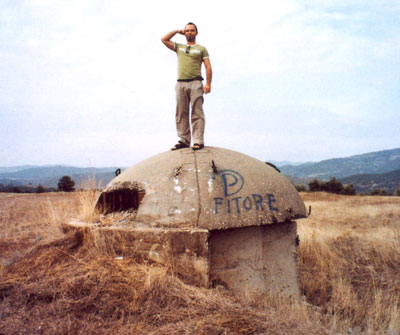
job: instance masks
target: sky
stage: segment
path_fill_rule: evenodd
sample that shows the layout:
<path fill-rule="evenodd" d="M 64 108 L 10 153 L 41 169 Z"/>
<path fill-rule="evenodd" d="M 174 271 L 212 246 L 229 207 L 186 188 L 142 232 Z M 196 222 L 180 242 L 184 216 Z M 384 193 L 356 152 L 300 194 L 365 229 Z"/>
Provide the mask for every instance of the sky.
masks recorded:
<path fill-rule="evenodd" d="M 171 148 L 177 141 L 175 125 L 175 87 L 177 71 L 176 54 L 161 43 L 161 37 L 172 30 L 183 29 L 188 21 L 196 22 L 199 32 L 196 42 L 207 48 L 213 70 L 212 92 L 205 96 L 204 109 L 206 118 L 205 145 L 235 150 L 264 161 L 308 162 L 396 148 L 400 146 L 400 2 L 396 0 L 293 0 L 267 1 L 203 0 L 199 2 L 168 1 L 96 0 L 0 0 L 0 166 L 59 164 L 90 167 L 120 166 L 126 167 Z M 183 35 L 175 35 L 174 42 L 186 43 Z"/>

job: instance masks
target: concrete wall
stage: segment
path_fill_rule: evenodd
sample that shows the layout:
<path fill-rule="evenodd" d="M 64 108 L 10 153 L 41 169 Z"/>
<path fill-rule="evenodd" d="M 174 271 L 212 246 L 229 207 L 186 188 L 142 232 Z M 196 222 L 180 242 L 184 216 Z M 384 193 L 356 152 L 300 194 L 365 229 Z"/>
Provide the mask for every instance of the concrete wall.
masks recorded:
<path fill-rule="evenodd" d="M 238 294 L 251 299 L 263 294 L 278 293 L 299 297 L 298 272 L 297 249 L 296 242 L 297 226 L 295 222 L 291 222 L 265 226 L 249 227 L 218 231 L 211 231 L 209 240 L 210 250 L 211 282 L 215 285 L 223 285 Z"/>

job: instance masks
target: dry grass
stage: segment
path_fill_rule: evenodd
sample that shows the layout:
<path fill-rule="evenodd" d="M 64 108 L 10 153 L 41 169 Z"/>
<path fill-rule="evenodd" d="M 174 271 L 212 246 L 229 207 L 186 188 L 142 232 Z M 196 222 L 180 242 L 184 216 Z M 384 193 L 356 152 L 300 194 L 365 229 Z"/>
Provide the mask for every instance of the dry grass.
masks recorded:
<path fill-rule="evenodd" d="M 318 194 L 305 194 L 304 199 L 307 205 L 312 205 L 313 213 L 310 218 L 299 222 L 300 247 L 300 276 L 302 288 L 308 302 L 320 306 L 325 315 L 324 322 L 334 329 L 342 328 L 354 332 L 360 332 L 368 334 L 400 334 L 400 197 L 374 197 L 368 196 L 346 197 L 320 193 Z"/>
<path fill-rule="evenodd" d="M 165 267 L 118 258 L 99 241 L 82 234 L 64 234 L 60 228 L 62 223 L 79 216 L 83 220 L 91 220 L 93 206 L 98 194 L 95 190 L 69 194 L 18 195 L 0 194 L 0 334 L 260 334 L 400 334 L 400 238 L 400 198 L 388 197 L 347 197 L 324 194 L 303 194 L 304 201 L 314 209 L 310 218 L 299 221 L 300 249 L 300 279 L 305 298 L 310 304 L 294 303 L 283 298 L 267 298 L 252 305 L 241 302 L 224 290 L 200 288 L 186 284 L 176 277 Z"/>
<path fill-rule="evenodd" d="M 41 242 L 57 239 L 63 236 L 61 225 L 64 222 L 75 213 L 79 201 L 75 195 L 58 193 L 52 194 L 14 194 L 0 193 L 0 266 L 6 262 L 11 262 L 15 257 L 29 248 Z"/>

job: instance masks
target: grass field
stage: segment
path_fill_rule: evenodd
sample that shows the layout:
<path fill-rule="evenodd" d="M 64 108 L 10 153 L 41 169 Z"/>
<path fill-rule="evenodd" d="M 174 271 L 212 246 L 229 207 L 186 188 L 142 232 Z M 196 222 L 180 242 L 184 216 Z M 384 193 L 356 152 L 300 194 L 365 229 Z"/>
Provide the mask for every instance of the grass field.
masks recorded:
<path fill-rule="evenodd" d="M 91 206 L 98 195 L 94 192 L 43 194 L 0 194 L 0 334 L 279 334 L 400 334 L 400 197 L 342 196 L 323 193 L 302 193 L 306 206 L 313 207 L 309 218 L 298 221 L 300 282 L 303 297 L 297 303 L 281 297 L 272 297 L 250 304 L 241 301 L 222 288 L 208 289 L 188 285 L 170 273 L 169 269 L 156 264 L 140 263 L 130 259 L 119 259 L 97 241 L 87 240 L 82 236 L 62 233 L 61 225 L 73 218 L 88 219 L 91 215 Z"/>

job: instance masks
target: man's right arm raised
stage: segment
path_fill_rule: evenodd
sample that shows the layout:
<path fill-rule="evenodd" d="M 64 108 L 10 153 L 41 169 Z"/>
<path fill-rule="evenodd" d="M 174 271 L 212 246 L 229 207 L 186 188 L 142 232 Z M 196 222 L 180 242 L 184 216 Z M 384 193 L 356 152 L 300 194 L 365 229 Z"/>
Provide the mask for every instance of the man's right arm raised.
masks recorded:
<path fill-rule="evenodd" d="M 161 40 L 164 44 L 164 45 L 168 47 L 169 49 L 174 50 L 174 42 L 170 41 L 172 40 L 170 39 L 178 33 L 184 35 L 184 31 L 182 30 L 175 30 L 168 33 L 164 36 L 161 39 Z"/>

